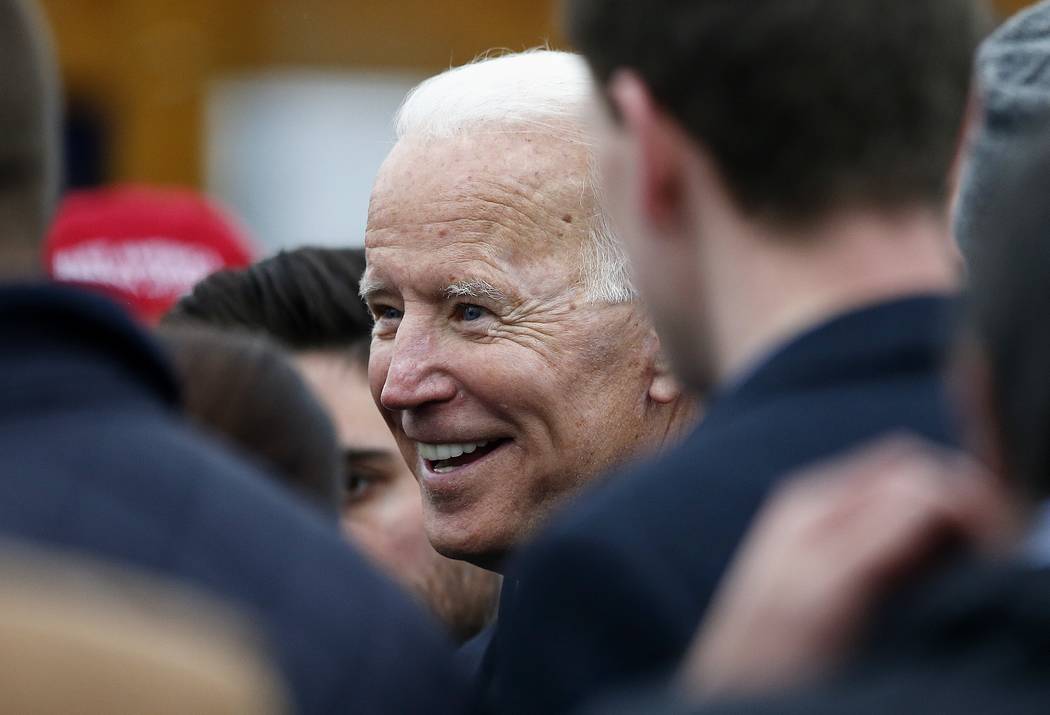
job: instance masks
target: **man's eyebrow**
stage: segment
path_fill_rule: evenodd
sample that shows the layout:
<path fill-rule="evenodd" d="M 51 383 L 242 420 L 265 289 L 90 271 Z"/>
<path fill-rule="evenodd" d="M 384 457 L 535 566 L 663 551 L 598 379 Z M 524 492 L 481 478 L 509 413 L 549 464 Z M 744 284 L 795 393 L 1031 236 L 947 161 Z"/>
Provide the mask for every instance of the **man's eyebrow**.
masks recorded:
<path fill-rule="evenodd" d="M 376 276 L 374 272 L 370 270 L 366 270 L 359 283 L 359 294 L 362 299 L 366 301 L 374 294 L 388 290 L 388 286 L 386 282 Z"/>
<path fill-rule="evenodd" d="M 348 448 L 343 451 L 344 458 L 348 461 L 364 461 L 374 459 L 390 459 L 393 455 L 391 451 L 380 449 L 362 449 Z"/>
<path fill-rule="evenodd" d="M 498 302 L 507 302 L 508 298 L 506 293 L 488 282 L 480 279 L 467 279 L 450 284 L 445 290 L 445 297 L 449 299 L 454 298 L 486 298 Z"/>

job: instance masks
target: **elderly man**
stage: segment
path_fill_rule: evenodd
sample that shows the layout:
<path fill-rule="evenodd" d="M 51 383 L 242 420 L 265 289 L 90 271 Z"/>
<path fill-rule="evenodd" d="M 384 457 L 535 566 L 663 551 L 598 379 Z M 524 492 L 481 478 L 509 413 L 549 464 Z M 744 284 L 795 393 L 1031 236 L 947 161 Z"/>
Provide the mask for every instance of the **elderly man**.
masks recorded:
<path fill-rule="evenodd" d="M 635 300 L 622 254 L 598 209 L 591 173 L 591 147 L 585 126 L 593 95 L 585 63 L 575 55 L 543 51 L 501 57 L 449 71 L 424 83 L 410 95 L 397 118 L 398 142 L 378 176 L 371 204 L 366 239 L 368 267 L 361 289 L 375 319 L 369 374 L 372 392 L 422 488 L 427 534 L 439 552 L 498 571 L 508 553 L 530 535 L 559 503 L 612 467 L 673 442 L 695 421 L 695 400 L 683 394 L 662 363 L 658 338 Z"/>

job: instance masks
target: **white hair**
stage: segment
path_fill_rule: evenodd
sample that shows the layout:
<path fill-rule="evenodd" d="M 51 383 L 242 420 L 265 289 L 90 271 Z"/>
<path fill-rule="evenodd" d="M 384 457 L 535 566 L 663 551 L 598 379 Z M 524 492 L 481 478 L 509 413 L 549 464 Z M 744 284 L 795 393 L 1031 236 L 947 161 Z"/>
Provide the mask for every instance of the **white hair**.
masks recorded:
<path fill-rule="evenodd" d="M 628 260 L 621 244 L 614 234 L 604 211 L 594 158 L 594 144 L 589 126 L 589 114 L 600 111 L 592 77 L 584 60 L 576 54 L 541 49 L 480 59 L 426 80 L 409 94 L 398 112 L 395 122 L 397 138 L 441 139 L 461 136 L 484 127 L 519 128 L 546 134 L 585 147 L 589 154 L 588 188 L 594 196 L 596 211 L 588 220 L 590 240 L 585 249 L 581 269 L 581 280 L 586 287 L 589 299 L 598 302 L 620 303 L 634 301 L 636 294 L 631 280 Z"/>

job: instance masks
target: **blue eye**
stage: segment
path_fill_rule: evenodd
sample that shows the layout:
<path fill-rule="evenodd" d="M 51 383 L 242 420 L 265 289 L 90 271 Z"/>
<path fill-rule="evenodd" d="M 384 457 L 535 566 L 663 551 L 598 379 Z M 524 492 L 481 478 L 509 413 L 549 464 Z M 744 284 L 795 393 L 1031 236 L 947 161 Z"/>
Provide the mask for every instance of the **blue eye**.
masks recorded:
<path fill-rule="evenodd" d="M 472 322 L 481 319 L 487 311 L 483 308 L 475 305 L 468 304 L 463 306 L 461 310 L 462 318 L 465 322 Z"/>
<path fill-rule="evenodd" d="M 391 307 L 384 307 L 379 310 L 379 318 L 385 320 L 399 320 L 402 316 L 401 311 Z"/>

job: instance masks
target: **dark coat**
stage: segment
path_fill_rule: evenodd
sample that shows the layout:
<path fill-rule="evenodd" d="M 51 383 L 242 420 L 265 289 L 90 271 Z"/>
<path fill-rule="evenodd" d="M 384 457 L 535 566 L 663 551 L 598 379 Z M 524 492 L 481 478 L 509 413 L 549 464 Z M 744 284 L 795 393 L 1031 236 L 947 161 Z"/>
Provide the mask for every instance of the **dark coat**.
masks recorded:
<path fill-rule="evenodd" d="M 453 651 L 433 624 L 385 578 L 379 576 L 341 539 L 334 524 L 327 523 L 253 469 L 189 429 L 177 413 L 177 393 L 168 365 L 149 339 L 109 302 L 69 289 L 37 286 L 0 288 L 0 532 L 2 536 L 84 556 L 105 559 L 187 584 L 235 605 L 261 628 L 288 683 L 299 713 L 398 713 L 458 711 L 464 695 L 458 672 L 453 671 Z"/>
<path fill-rule="evenodd" d="M 683 446 L 580 499 L 510 566 L 495 637 L 482 669 L 481 686 L 484 699 L 501 713 L 563 713 L 610 688 L 652 676 L 673 666 L 683 654 L 733 553 L 771 487 L 790 472 L 890 432 L 910 431 L 942 443 L 955 443 L 956 431 L 940 376 L 950 333 L 950 300 L 919 296 L 879 305 L 844 315 L 793 340 L 736 385 L 712 400 L 705 420 Z"/>

